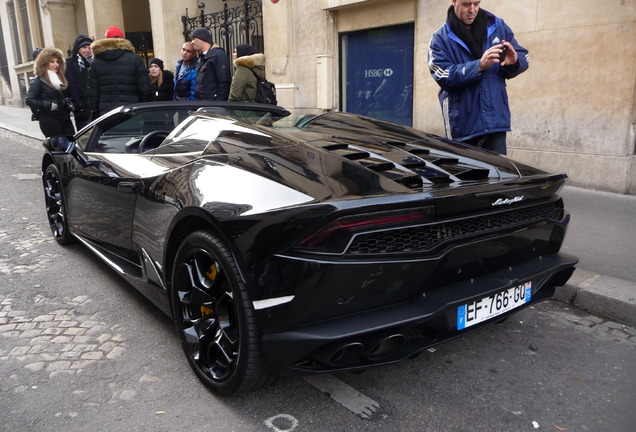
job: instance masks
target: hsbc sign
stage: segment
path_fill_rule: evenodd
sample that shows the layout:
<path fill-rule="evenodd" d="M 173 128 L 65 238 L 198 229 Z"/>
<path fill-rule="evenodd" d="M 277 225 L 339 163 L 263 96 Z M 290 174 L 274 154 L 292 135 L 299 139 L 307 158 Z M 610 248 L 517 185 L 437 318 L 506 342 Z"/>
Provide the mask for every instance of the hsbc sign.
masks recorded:
<path fill-rule="evenodd" d="M 391 77 L 394 73 L 393 69 L 389 68 L 384 68 L 386 69 L 369 69 L 365 70 L 365 78 L 372 78 L 387 77 Z"/>

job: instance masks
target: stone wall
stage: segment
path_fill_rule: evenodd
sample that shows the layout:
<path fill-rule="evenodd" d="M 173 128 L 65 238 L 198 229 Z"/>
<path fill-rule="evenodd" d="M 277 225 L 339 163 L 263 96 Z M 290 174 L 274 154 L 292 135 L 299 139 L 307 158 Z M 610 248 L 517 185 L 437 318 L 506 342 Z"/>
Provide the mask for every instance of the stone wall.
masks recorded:
<path fill-rule="evenodd" d="M 483 0 L 481 6 L 503 18 L 514 31 L 518 42 L 530 51 L 531 66 L 528 71 L 507 84 L 513 116 L 513 129 L 508 138 L 510 157 L 549 170 L 569 173 L 572 184 L 624 193 L 636 193 L 635 149 L 636 97 L 636 0 L 609 0 L 602 2 L 591 0 L 527 0 L 523 2 L 504 0 Z M 265 42 L 270 77 L 278 84 L 281 104 L 302 112 L 316 110 L 316 59 L 320 54 L 333 57 L 333 90 L 334 106 L 338 106 L 339 95 L 338 68 L 339 60 L 338 33 L 410 22 L 416 22 L 414 102 L 414 126 L 443 135 L 441 111 L 437 100 L 438 86 L 430 76 L 426 65 L 428 44 L 432 34 L 444 21 L 450 1 L 428 0 L 313 0 L 272 2 L 264 0 Z"/>

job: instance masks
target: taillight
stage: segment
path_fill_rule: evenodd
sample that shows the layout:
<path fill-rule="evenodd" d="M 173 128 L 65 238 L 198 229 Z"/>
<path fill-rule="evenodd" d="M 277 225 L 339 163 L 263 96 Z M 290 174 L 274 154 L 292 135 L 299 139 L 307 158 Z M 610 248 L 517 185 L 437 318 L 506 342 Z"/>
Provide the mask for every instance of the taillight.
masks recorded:
<path fill-rule="evenodd" d="M 337 219 L 300 242 L 297 248 L 319 252 L 330 253 L 342 253 L 355 235 L 361 233 L 365 233 L 419 225 L 428 222 L 432 214 L 432 208 L 421 208 L 413 212 L 397 214 L 395 213 L 381 213 L 349 216 Z"/>

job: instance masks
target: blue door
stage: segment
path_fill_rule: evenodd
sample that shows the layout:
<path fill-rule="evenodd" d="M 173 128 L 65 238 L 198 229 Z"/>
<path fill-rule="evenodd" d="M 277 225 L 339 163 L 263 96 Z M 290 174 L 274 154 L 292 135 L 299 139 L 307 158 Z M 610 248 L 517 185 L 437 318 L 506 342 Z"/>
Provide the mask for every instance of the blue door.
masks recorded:
<path fill-rule="evenodd" d="M 342 79 L 341 83 L 342 111 L 366 115 L 412 127 L 413 109 L 414 24 L 407 24 L 342 34 L 341 39 Z"/>

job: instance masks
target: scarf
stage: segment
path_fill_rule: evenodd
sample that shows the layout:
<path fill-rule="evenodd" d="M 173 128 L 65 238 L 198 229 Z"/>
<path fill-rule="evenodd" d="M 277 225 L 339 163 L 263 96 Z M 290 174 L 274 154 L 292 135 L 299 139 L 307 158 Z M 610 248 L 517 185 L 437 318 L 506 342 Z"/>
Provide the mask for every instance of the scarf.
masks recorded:
<path fill-rule="evenodd" d="M 51 70 L 47 70 L 48 78 L 49 82 L 52 84 L 55 89 L 60 90 L 62 89 L 63 85 L 63 84 L 56 72 L 55 72 Z"/>
<path fill-rule="evenodd" d="M 483 53 L 483 49 L 486 32 L 487 16 L 486 12 L 480 9 L 469 30 L 466 26 L 466 24 L 459 20 L 455 13 L 452 4 L 448 11 L 448 19 L 450 23 L 451 30 L 466 44 L 475 59 L 480 59 Z"/>
<path fill-rule="evenodd" d="M 86 69 L 90 68 L 90 61 L 82 56 L 82 55 L 78 53 L 77 56 L 77 60 L 80 72 L 80 73 L 84 71 L 84 69 Z"/>

